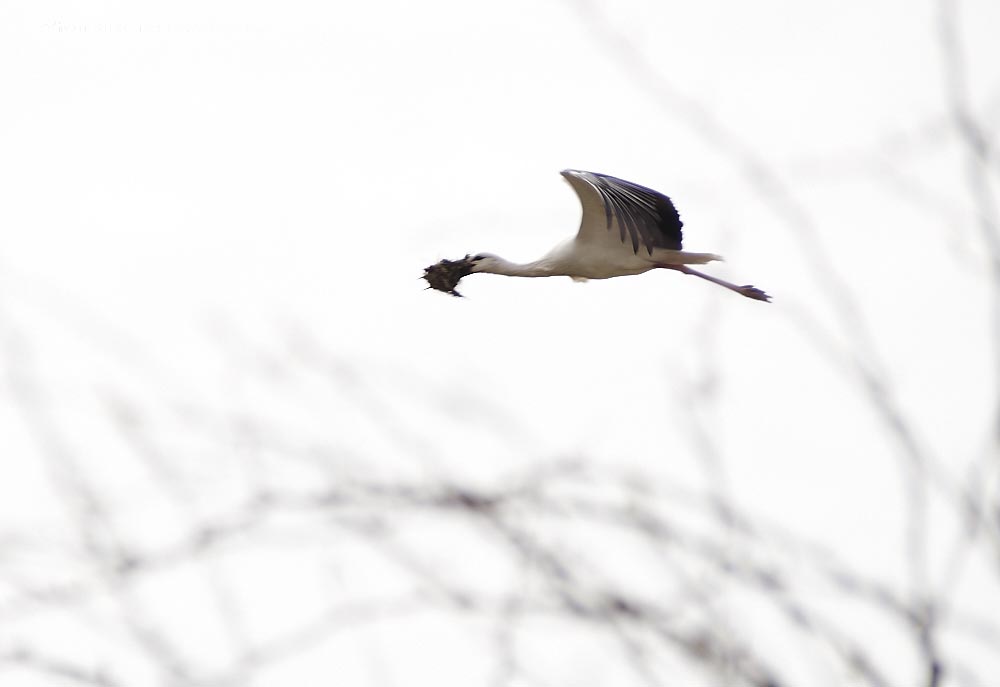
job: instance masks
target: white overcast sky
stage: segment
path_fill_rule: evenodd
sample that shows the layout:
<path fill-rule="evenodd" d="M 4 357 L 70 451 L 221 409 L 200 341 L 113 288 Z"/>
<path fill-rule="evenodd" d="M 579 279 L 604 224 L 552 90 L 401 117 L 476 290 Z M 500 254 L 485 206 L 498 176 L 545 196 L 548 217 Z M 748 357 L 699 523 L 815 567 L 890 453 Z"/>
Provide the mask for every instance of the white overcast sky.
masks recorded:
<path fill-rule="evenodd" d="M 284 407 L 245 380 L 260 350 L 281 357 L 305 339 L 364 379 L 414 428 L 434 427 L 433 470 L 481 481 L 542 461 L 568 457 L 644 470 L 696 490 L 706 486 L 684 425 L 686 381 L 712 366 L 723 398 L 714 424 L 733 500 L 762 517 L 785 523 L 887 580 L 905 581 L 898 457 L 850 382 L 791 323 L 804 310 L 838 342 L 852 342 L 802 245 L 816 236 L 843 283 L 852 287 L 903 408 L 942 462 L 982 452 L 996 395 L 989 339 L 986 268 L 961 158 L 949 129 L 936 2 L 570 0 L 319 2 L 13 2 L 0 6 L 0 312 L 10 338 L 30 347 L 30 363 L 83 447 L 104 447 L 94 398 L 109 390 L 152 400 L 280 415 L 363 456 L 392 453 L 355 407 Z M 605 172 L 662 190 L 673 198 L 685 223 L 685 247 L 727 256 L 712 273 L 766 289 L 775 303 L 760 304 L 671 273 L 575 285 L 567 279 L 519 280 L 487 275 L 465 279 L 462 300 L 423 290 L 422 268 L 442 258 L 489 250 L 518 261 L 534 259 L 577 229 L 578 200 L 557 173 L 566 167 Z M 0 391 L 0 511 L 7 521 L 59 527 L 60 509 L 14 395 Z M 1000 135 L 1000 2 L 959 2 L 970 106 Z M 803 228 L 760 194 L 749 157 L 769 165 L 808 213 Z M 388 457 L 383 472 L 415 470 Z M 329 414 L 360 416 L 330 429 Z M 7 347 L 7 387 L 18 364 Z"/>

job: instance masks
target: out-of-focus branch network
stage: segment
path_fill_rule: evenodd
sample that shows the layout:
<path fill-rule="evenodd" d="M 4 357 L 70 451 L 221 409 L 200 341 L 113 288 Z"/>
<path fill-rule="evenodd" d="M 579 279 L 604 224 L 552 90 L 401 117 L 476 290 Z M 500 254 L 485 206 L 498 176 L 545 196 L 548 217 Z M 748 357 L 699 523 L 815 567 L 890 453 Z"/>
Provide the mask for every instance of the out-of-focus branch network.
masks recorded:
<path fill-rule="evenodd" d="M 700 365 L 675 381 L 688 414 L 682 424 L 713 488 L 699 493 L 661 482 L 653 475 L 598 467 L 583 458 L 549 461 L 485 484 L 453 476 L 435 458 L 436 435 L 414 427 L 381 388 L 366 384 L 363 373 L 302 334 L 290 335 L 287 349 L 266 352 L 230 333 L 222 339 L 227 357 L 245 356 L 267 393 L 294 406 L 322 379 L 327 400 L 336 394 L 400 455 L 363 455 L 338 443 L 336 434 L 305 436 L 291 423 L 245 409 L 212 407 L 189 398 L 152 399 L 108 383 L 86 401 L 64 399 L 53 386 L 31 330 L 0 300 L 0 352 L 8 396 L 36 450 L 65 528 L 12 523 L 0 530 L 0 672 L 22 679 L 84 685 L 248 685 L 300 660 L 388 683 L 382 663 L 419 666 L 428 654 L 451 659 L 428 674 L 462 665 L 492 685 L 588 684 L 716 684 L 777 687 L 831 675 L 830 685 L 985 685 L 997 675 L 977 657 L 1000 654 L 1000 626 L 995 609 L 959 607 L 952 598 L 985 552 L 993 566 L 977 566 L 977 583 L 1000 591 L 1000 402 L 996 402 L 990 446 L 960 474 L 922 439 L 918 423 L 896 397 L 891 359 L 852 284 L 829 257 L 819 224 L 788 174 L 730 125 L 678 90 L 593 0 L 571 0 L 570 5 L 599 48 L 673 117 L 723 154 L 793 239 L 835 317 L 825 324 L 793 305 L 784 311 L 809 345 L 846 378 L 898 455 L 909 578 L 905 590 L 893 587 L 787 525 L 770 522 L 739 506 L 739 487 L 727 479 L 724 451 L 712 430 L 720 407 L 717 313 L 709 312 L 699 331 Z M 995 193 L 1000 173 L 997 132 L 973 106 L 956 0 L 941 0 L 938 23 L 946 99 L 941 117 L 894 141 L 893 151 L 904 157 L 927 145 L 954 145 L 964 156 L 969 208 L 928 195 L 890 164 L 879 169 L 894 196 L 933 205 L 947 217 L 974 217 L 988 262 L 996 388 L 1000 391 L 1000 219 Z M 102 448 L 82 444 L 69 419 L 82 402 L 111 430 Z M 92 462 L 123 460 L 121 483 L 95 479 Z M 962 523 L 953 541 L 932 543 L 929 534 L 939 520 Z M 484 400 L 479 412 L 493 413 L 499 442 L 517 423 Z M 388 479 L 372 466 L 383 459 L 409 465 Z M 443 648 L 424 645 L 432 635 L 448 637 Z"/>

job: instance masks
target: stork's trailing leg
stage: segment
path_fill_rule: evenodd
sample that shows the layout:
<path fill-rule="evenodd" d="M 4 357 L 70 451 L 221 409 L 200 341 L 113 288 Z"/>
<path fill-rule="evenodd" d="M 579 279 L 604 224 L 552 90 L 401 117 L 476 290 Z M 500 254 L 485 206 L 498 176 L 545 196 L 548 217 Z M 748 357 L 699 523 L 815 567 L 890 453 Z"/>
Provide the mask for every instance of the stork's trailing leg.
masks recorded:
<path fill-rule="evenodd" d="M 761 301 L 770 302 L 770 297 L 763 291 L 751 285 L 744 285 L 740 286 L 695 270 L 685 265 L 680 265 L 660 264 L 658 267 L 675 270 L 687 274 L 699 277 L 740 294 L 746 297 Z"/>

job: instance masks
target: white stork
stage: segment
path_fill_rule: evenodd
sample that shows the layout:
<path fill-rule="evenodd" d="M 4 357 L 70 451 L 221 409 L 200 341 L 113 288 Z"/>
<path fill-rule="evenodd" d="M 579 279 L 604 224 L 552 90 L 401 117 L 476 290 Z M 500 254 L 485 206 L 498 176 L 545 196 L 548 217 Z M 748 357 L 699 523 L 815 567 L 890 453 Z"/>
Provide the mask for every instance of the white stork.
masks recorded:
<path fill-rule="evenodd" d="M 607 175 L 577 170 L 563 170 L 562 174 L 578 195 L 583 209 L 581 225 L 575 237 L 561 243 L 539 260 L 524 264 L 516 264 L 490 253 L 480 253 L 471 257 L 469 271 L 526 277 L 569 276 L 576 281 L 640 274 L 658 267 L 699 277 L 753 299 L 769 302 L 770 297 L 761 290 L 749 285 L 740 286 L 692 269 L 688 265 L 723 260 L 717 254 L 682 251 L 682 223 L 675 207 L 667 196 L 643 186 Z"/>

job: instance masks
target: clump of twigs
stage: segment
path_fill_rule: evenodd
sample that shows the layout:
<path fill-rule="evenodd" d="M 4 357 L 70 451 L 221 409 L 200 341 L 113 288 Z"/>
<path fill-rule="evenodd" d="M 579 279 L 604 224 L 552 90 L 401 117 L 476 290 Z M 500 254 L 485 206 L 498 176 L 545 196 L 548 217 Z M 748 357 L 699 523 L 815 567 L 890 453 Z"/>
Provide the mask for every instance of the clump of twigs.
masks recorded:
<path fill-rule="evenodd" d="M 473 262 L 470 255 L 466 255 L 463 259 L 453 261 L 444 259 L 426 268 L 423 277 L 429 284 L 428 288 L 431 288 L 448 293 L 456 297 L 462 296 L 456 289 L 460 280 L 472 272 Z"/>

